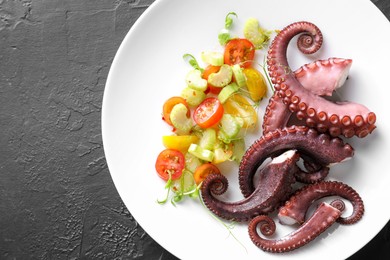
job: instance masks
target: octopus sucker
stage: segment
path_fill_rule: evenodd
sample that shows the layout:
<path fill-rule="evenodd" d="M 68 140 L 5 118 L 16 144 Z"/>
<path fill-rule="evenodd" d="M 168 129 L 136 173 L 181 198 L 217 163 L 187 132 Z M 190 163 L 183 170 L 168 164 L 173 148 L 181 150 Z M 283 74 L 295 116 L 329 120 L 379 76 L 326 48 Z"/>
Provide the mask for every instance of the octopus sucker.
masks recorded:
<path fill-rule="evenodd" d="M 265 251 L 275 253 L 281 253 L 291 251 L 301 247 L 312 241 L 337 221 L 341 216 L 343 208 L 341 203 L 339 201 L 329 204 L 322 202 L 309 219 L 305 222 L 296 230 L 282 238 L 269 240 L 262 237 L 258 234 L 257 227 L 260 226 L 260 232 L 264 235 L 268 236 L 273 234 L 276 230 L 276 226 L 274 222 L 270 217 L 263 215 L 253 218 L 248 225 L 248 230 L 250 238 L 256 246 Z"/>
<path fill-rule="evenodd" d="M 221 174 L 211 174 L 206 177 L 201 186 L 201 194 L 204 204 L 216 215 L 227 220 L 242 221 L 247 221 L 256 216 L 262 214 L 267 214 L 273 211 L 287 200 L 293 192 L 292 184 L 295 183 L 295 172 L 297 169 L 296 163 L 299 159 L 299 155 L 295 151 L 291 150 L 275 158 L 268 164 L 260 170 L 258 184 L 254 192 L 248 197 L 242 200 L 235 202 L 226 202 L 222 201 L 213 195 L 220 195 L 227 190 L 228 182 L 225 176 Z"/>
<path fill-rule="evenodd" d="M 259 166 L 268 158 L 277 156 L 288 150 L 296 149 L 301 156 L 305 159 L 311 158 L 318 166 L 325 167 L 331 164 L 341 162 L 353 156 L 354 150 L 349 144 L 345 144 L 339 137 L 331 137 L 326 134 L 322 134 L 315 130 L 304 126 L 291 126 L 281 129 L 275 130 L 264 135 L 255 141 L 247 150 L 243 157 L 239 166 L 239 183 L 241 191 L 244 197 L 249 197 L 255 189 L 253 178 Z M 333 141 L 334 138 L 339 139 L 338 141 Z"/>
<path fill-rule="evenodd" d="M 352 102 L 333 102 L 326 99 L 314 92 L 320 87 L 313 87 L 313 89 L 306 89 L 295 74 L 291 72 L 286 56 L 288 44 L 294 36 L 301 34 L 298 39 L 298 47 L 304 54 L 313 53 L 320 49 L 323 40 L 321 32 L 318 27 L 311 23 L 307 22 L 297 22 L 285 27 L 274 39 L 270 47 L 270 51 L 268 55 L 268 70 L 275 88 L 280 96 L 284 96 L 283 102 L 292 114 L 301 111 L 297 118 L 311 127 L 315 127 L 322 132 L 327 132 L 333 136 L 337 134 L 347 137 L 357 136 L 360 137 L 365 137 L 375 129 L 376 115 L 366 107 L 364 105 Z M 271 119 L 267 119 L 267 114 L 264 119 L 263 127 L 264 131 L 268 131 L 272 130 L 276 127 L 283 127 L 283 125 L 273 124 Z M 345 67 L 335 84 L 341 84 L 346 78 L 346 74 L 349 64 Z M 336 58 L 333 62 L 327 61 L 317 63 L 325 67 L 332 63 L 337 66 L 343 63 Z M 312 69 L 317 65 L 310 65 L 301 69 L 298 73 L 299 76 L 307 67 Z M 298 99 L 300 103 L 300 108 L 306 107 L 306 110 L 298 109 L 295 103 Z M 326 96 L 331 92 L 322 90 Z M 283 113 L 284 117 L 289 113 Z M 345 61 L 351 63 L 350 59 Z"/>
<path fill-rule="evenodd" d="M 353 210 L 352 214 L 347 217 L 340 217 L 337 221 L 341 224 L 353 224 L 360 220 L 364 213 L 364 204 L 359 194 L 351 187 L 343 183 L 335 181 L 323 181 L 317 183 L 305 186 L 299 190 L 286 202 L 284 206 L 279 209 L 279 213 L 278 215 L 281 223 L 288 224 L 292 224 L 296 223 L 300 224 L 304 223 L 306 213 L 313 202 L 322 198 L 330 196 L 339 196 L 347 200 L 352 204 Z"/>

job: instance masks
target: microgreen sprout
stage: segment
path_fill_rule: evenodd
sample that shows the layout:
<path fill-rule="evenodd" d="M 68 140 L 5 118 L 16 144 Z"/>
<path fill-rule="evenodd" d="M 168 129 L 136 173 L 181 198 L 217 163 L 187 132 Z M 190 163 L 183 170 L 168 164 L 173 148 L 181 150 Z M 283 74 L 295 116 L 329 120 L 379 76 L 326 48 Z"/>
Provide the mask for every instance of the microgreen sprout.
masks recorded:
<path fill-rule="evenodd" d="M 196 185 L 193 178 L 193 173 L 187 170 L 184 170 L 179 180 L 173 181 L 171 177 L 171 174 L 169 172 L 169 178 L 165 186 L 166 191 L 167 190 L 165 198 L 162 200 L 158 200 L 156 201 L 160 204 L 164 204 L 170 199 L 171 203 L 172 205 L 176 206 L 176 202 L 177 203 L 181 201 L 187 196 L 191 198 L 196 198 L 200 195 L 199 194 L 200 185 Z M 174 195 L 170 198 L 170 193 L 171 191 L 175 194 Z M 186 178 L 186 177 L 190 176 L 191 178 L 190 179 Z"/>
<path fill-rule="evenodd" d="M 230 30 L 233 24 L 233 18 L 231 17 L 236 16 L 234 17 L 238 18 L 237 14 L 234 12 L 230 12 L 226 15 L 225 20 L 225 25 L 218 35 L 218 39 L 220 44 L 223 46 L 231 39 Z"/>
<path fill-rule="evenodd" d="M 225 20 L 225 29 L 229 29 L 231 28 L 233 24 L 233 20 L 232 16 L 236 16 L 234 17 L 238 18 L 237 14 L 234 12 L 230 12 L 226 15 Z"/>
<path fill-rule="evenodd" d="M 246 247 L 245 246 L 234 234 L 232 230 L 234 229 L 236 222 L 232 221 L 228 222 L 230 223 L 225 223 L 225 222 L 215 215 L 209 210 L 208 209 L 201 198 L 200 196 L 199 199 L 199 200 L 202 206 L 206 209 L 207 213 L 211 216 L 217 221 L 223 225 L 227 230 L 230 236 L 231 236 L 244 248 L 246 252 L 248 252 Z"/>
<path fill-rule="evenodd" d="M 199 70 L 203 73 L 204 69 L 200 67 L 196 59 L 193 55 L 187 53 L 183 55 L 183 59 L 189 63 L 193 68 Z"/>
<path fill-rule="evenodd" d="M 164 188 L 167 190 L 165 198 L 162 200 L 158 200 L 157 198 L 157 202 L 160 204 L 165 204 L 167 201 L 169 197 L 170 191 L 173 183 L 172 178 L 172 173 L 169 171 L 168 170 L 169 177 Z"/>

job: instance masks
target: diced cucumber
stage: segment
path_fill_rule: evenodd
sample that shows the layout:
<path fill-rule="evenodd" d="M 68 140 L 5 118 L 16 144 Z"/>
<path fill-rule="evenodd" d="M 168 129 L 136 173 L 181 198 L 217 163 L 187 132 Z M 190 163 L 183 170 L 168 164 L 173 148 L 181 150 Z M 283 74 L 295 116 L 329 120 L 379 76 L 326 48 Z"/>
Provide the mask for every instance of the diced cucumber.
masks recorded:
<path fill-rule="evenodd" d="M 208 82 L 212 85 L 216 87 L 223 87 L 227 85 L 231 82 L 233 73 L 232 70 L 231 66 L 226 64 L 223 64 L 218 72 L 214 73 L 211 73 L 208 78 Z"/>
<path fill-rule="evenodd" d="M 181 188 L 183 193 L 189 192 L 189 191 L 193 190 L 196 185 L 193 175 L 193 173 L 189 171 L 183 171 L 183 173 L 179 181 L 180 181 L 180 188 Z"/>
<path fill-rule="evenodd" d="M 218 164 L 226 161 L 231 159 L 231 158 L 233 154 L 232 150 L 228 149 L 225 149 L 221 147 L 217 147 L 214 151 L 214 157 L 213 162 L 214 164 Z"/>
<path fill-rule="evenodd" d="M 187 152 L 185 155 L 185 166 L 187 170 L 193 173 L 195 172 L 196 168 L 200 166 L 202 163 L 200 159 L 192 154 Z"/>
<path fill-rule="evenodd" d="M 202 78 L 202 74 L 200 70 L 196 69 L 195 69 L 193 70 L 192 70 L 187 74 L 185 79 L 188 87 L 200 91 L 205 91 L 207 88 L 207 84 L 208 84 L 207 80 Z"/>
<path fill-rule="evenodd" d="M 232 158 L 239 164 L 242 158 L 245 153 L 246 149 L 245 148 L 245 143 L 244 139 L 237 139 L 233 141 L 233 154 Z"/>
<path fill-rule="evenodd" d="M 201 53 L 201 57 L 202 61 L 208 64 L 215 66 L 220 66 L 224 64 L 224 57 L 223 53 L 219 52 L 211 51 L 204 51 Z"/>
<path fill-rule="evenodd" d="M 202 160 L 210 162 L 212 162 L 214 157 L 214 153 L 211 151 L 207 149 L 205 149 L 196 144 L 191 144 L 188 150 L 188 152 Z"/>
<path fill-rule="evenodd" d="M 272 31 L 269 31 L 264 29 L 260 26 L 259 21 L 255 18 L 250 18 L 245 22 L 244 29 L 244 34 L 245 38 L 252 42 L 254 45 L 256 49 L 260 49 L 264 47 L 269 42 Z"/>
<path fill-rule="evenodd" d="M 240 88 L 235 82 L 233 82 L 228 85 L 224 87 L 218 95 L 218 97 L 219 101 L 223 104 L 231 95 L 237 92 Z"/>
<path fill-rule="evenodd" d="M 213 150 L 217 139 L 216 134 L 216 130 L 212 128 L 208 128 L 203 131 L 203 134 L 199 142 L 200 147 L 205 148 L 203 149 Z"/>
<path fill-rule="evenodd" d="M 203 91 L 196 90 L 189 87 L 187 87 L 182 90 L 181 97 L 182 97 L 187 100 L 186 101 L 189 106 L 194 107 L 198 106 L 201 102 L 205 99 L 206 95 Z"/>
<path fill-rule="evenodd" d="M 187 110 L 187 108 L 184 104 L 180 103 L 174 106 L 170 114 L 170 119 L 172 123 L 172 124 L 175 128 L 177 133 L 181 135 L 188 134 L 190 131 L 192 127 L 193 123 L 192 124 L 192 119 L 187 117 L 188 108 Z"/>
<path fill-rule="evenodd" d="M 220 122 L 221 128 L 227 135 L 229 137 L 235 137 L 243 126 L 243 122 L 241 118 L 235 117 L 233 115 L 229 114 L 224 114 Z"/>
<path fill-rule="evenodd" d="M 232 66 L 232 69 L 233 75 L 238 86 L 241 88 L 246 86 L 246 80 L 245 76 L 243 72 L 243 68 L 241 68 L 239 64 L 236 64 Z"/>
<path fill-rule="evenodd" d="M 220 130 L 218 134 L 218 138 L 224 142 L 226 143 L 230 143 L 234 138 L 236 138 L 242 127 L 244 123 L 244 122 L 241 118 L 232 116 L 231 114 L 224 114 L 220 122 Z"/>

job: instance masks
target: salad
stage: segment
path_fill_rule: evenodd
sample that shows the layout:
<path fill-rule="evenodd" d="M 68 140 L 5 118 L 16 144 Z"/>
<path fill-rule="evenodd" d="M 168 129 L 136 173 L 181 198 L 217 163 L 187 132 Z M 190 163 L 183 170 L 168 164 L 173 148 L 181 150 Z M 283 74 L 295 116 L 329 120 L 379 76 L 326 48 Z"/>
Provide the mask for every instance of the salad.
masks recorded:
<path fill-rule="evenodd" d="M 199 189 L 206 176 L 211 173 L 224 174 L 219 169 L 220 163 L 239 163 L 246 149 L 245 138 L 247 133 L 256 129 L 259 117 L 257 109 L 261 101 L 267 94 L 268 85 L 271 86 L 264 67 L 254 63 L 256 52 L 262 50 L 266 47 L 273 32 L 262 28 L 256 18 L 249 18 L 245 23 L 242 37 L 232 37 L 230 31 L 237 16 L 233 11 L 225 16 L 225 25 L 218 35 L 219 44 L 223 47 L 223 51 L 204 51 L 199 55 L 204 66 L 200 65 L 196 58 L 190 54 L 184 54 L 183 58 L 191 67 L 187 74 L 183 76 L 186 84 L 182 91 L 171 97 L 164 102 L 162 108 L 162 118 L 165 123 L 172 127 L 172 132 L 162 136 L 162 142 L 165 148 L 158 154 L 155 164 L 157 175 L 165 181 L 166 196 L 158 201 L 162 205 L 170 200 L 174 205 L 186 197 L 198 198 Z"/>

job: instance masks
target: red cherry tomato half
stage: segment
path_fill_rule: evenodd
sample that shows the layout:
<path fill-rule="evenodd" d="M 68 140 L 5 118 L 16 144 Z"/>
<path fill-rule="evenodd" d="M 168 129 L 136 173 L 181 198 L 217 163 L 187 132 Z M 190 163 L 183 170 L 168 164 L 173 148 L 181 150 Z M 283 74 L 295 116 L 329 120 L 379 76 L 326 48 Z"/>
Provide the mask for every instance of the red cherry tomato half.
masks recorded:
<path fill-rule="evenodd" d="M 224 54 L 224 63 L 230 65 L 239 64 L 241 67 L 246 68 L 250 67 L 254 58 L 255 52 L 255 48 L 253 44 L 248 40 L 243 38 L 237 38 L 231 40 L 226 44 Z"/>
<path fill-rule="evenodd" d="M 218 99 L 214 97 L 209 97 L 204 100 L 195 110 L 193 116 L 193 118 L 196 124 L 203 128 L 208 128 L 217 124 L 223 116 L 224 110 L 222 105 Z"/>
<path fill-rule="evenodd" d="M 166 181 L 169 179 L 169 175 L 171 175 L 171 179 L 174 180 L 179 178 L 182 174 L 185 164 L 185 159 L 184 155 L 180 151 L 172 149 L 165 149 L 158 155 L 155 166 L 156 170 L 158 174 L 162 179 Z"/>

